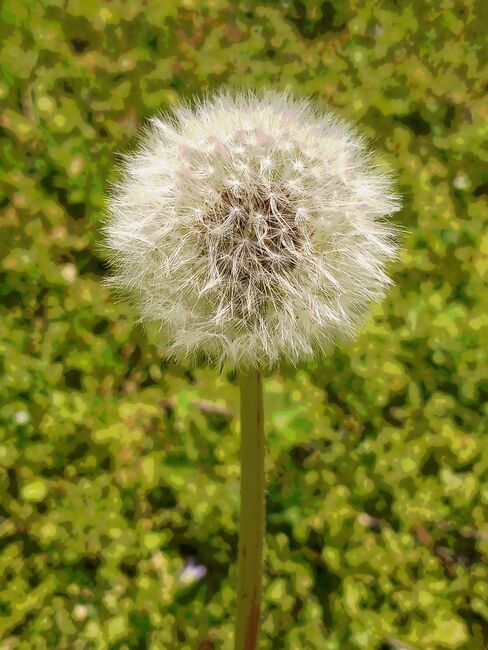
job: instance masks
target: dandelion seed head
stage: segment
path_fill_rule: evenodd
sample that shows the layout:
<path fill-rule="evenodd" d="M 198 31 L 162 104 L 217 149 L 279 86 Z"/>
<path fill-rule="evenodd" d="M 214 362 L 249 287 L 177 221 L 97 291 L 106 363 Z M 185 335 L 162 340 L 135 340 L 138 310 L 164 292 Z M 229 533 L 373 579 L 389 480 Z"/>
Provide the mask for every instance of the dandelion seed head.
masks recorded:
<path fill-rule="evenodd" d="M 177 360 L 195 361 L 204 358 L 219 365 L 273 367 L 281 358 L 293 363 L 328 350 L 333 343 L 352 339 L 367 314 L 371 303 L 381 298 L 390 281 L 385 267 L 397 254 L 396 228 L 386 219 L 401 207 L 390 175 L 373 164 L 364 139 L 350 125 L 306 100 L 294 98 L 287 92 L 223 91 L 192 104 L 176 107 L 172 114 L 152 119 L 133 155 L 124 157 L 123 176 L 111 192 L 104 235 L 114 272 L 108 282 L 136 300 L 142 322 L 155 324 L 163 356 Z"/>

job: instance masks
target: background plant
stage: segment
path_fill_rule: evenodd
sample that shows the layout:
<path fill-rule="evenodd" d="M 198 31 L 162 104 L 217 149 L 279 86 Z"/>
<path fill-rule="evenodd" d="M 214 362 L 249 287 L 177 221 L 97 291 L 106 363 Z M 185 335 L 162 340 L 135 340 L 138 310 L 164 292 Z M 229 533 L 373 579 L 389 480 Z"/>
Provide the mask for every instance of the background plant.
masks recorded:
<path fill-rule="evenodd" d="M 486 234 L 486 109 L 481 4 L 451 2 L 398 5 L 394 3 L 246 2 L 66 2 L 7 1 L 2 6 L 1 72 L 1 265 L 0 612 L 0 649 L 231 648 L 232 618 L 238 482 L 237 390 L 234 377 L 161 364 L 155 349 L 134 325 L 136 313 L 124 303 L 115 305 L 100 280 L 106 271 L 94 248 L 104 206 L 103 191 L 112 175 L 116 151 L 126 150 L 143 118 L 181 98 L 223 82 L 238 86 L 273 85 L 316 96 L 348 119 L 357 120 L 397 171 L 405 204 L 401 217 L 409 232 L 395 274 L 397 283 L 358 340 L 332 355 L 327 362 L 267 379 L 268 437 L 268 579 L 264 593 L 263 648 L 383 649 L 400 647 L 481 649 L 488 643 L 486 486 L 487 452 L 481 436 L 485 422 L 488 242 Z"/>

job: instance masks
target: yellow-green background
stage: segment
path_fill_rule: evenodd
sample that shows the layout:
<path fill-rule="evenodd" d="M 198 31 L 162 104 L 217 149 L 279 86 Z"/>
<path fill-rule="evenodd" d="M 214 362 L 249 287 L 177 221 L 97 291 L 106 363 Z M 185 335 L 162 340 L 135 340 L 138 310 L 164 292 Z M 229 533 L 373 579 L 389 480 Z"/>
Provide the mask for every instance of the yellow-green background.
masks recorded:
<path fill-rule="evenodd" d="M 298 95 L 310 95 L 360 126 L 396 172 L 405 207 L 396 219 L 406 227 L 401 260 L 391 269 L 397 283 L 357 341 L 313 366 L 274 374 L 266 379 L 268 506 L 266 572 L 261 648 L 283 650 L 483 649 L 488 646 L 487 519 L 486 377 L 488 240 L 486 228 L 487 158 L 486 12 L 482 2 L 305 1 L 153 0 L 5 0 L 1 6 L 0 85 L 1 216 L 0 309 L 0 650 L 232 649 L 239 469 L 238 393 L 234 376 L 202 368 L 194 370 L 163 364 L 137 324 L 134 309 L 116 301 L 100 283 L 107 270 L 97 250 L 105 192 L 120 153 L 131 147 L 142 119 L 184 98 L 219 85 L 291 87 Z M 204 578 L 185 584 L 181 573 L 189 557 L 208 570 Z"/>

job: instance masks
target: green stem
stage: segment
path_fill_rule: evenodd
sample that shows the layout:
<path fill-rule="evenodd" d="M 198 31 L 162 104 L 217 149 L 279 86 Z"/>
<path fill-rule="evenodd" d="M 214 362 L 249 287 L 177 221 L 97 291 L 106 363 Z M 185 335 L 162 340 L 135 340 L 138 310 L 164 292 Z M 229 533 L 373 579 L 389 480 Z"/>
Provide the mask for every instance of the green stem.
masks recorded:
<path fill-rule="evenodd" d="M 254 650 L 257 646 L 262 585 L 263 563 L 263 545 L 265 522 L 265 502 L 264 498 L 265 482 L 264 467 L 265 449 L 264 440 L 262 379 L 259 371 L 250 369 L 241 373 L 240 378 L 241 404 L 241 445 L 240 449 L 241 467 L 241 503 L 239 533 L 237 607 L 235 630 L 235 650 Z"/>

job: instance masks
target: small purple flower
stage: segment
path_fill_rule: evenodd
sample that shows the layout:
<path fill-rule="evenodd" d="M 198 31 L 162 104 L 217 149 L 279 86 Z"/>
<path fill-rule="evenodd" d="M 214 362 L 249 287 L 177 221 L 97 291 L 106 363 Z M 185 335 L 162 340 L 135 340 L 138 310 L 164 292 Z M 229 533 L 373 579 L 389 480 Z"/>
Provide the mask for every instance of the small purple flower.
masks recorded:
<path fill-rule="evenodd" d="M 188 558 L 185 566 L 181 571 L 179 576 L 179 580 L 181 584 L 187 585 L 191 584 L 196 581 L 201 579 L 205 576 L 207 572 L 207 568 L 203 565 L 197 564 L 193 558 Z"/>

